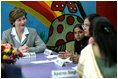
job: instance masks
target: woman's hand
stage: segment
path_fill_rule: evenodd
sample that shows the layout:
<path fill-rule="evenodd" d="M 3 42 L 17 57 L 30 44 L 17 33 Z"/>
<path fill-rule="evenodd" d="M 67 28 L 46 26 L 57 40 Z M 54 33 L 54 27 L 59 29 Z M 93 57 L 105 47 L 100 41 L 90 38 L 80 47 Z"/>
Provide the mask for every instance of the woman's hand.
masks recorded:
<path fill-rule="evenodd" d="M 68 51 L 64 52 L 59 52 L 58 55 L 60 58 L 65 59 L 72 56 L 73 55 L 69 52 Z"/>
<path fill-rule="evenodd" d="M 82 78 L 82 76 L 80 75 L 78 75 L 78 78 Z"/>
<path fill-rule="evenodd" d="M 79 55 L 77 53 L 76 51 L 75 54 L 74 53 L 71 59 L 74 64 L 77 64 L 79 59 Z"/>
<path fill-rule="evenodd" d="M 66 55 L 65 52 L 59 52 L 58 55 L 60 58 L 65 59 L 66 59 Z"/>
<path fill-rule="evenodd" d="M 26 44 L 22 46 L 18 49 L 18 50 L 23 53 L 27 53 L 28 52 L 28 48 L 29 48 Z"/>

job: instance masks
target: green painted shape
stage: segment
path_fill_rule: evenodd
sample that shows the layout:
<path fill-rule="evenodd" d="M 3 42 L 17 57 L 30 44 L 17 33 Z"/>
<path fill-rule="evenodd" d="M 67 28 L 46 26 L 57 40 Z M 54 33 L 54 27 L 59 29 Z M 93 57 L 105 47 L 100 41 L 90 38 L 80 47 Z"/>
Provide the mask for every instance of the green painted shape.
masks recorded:
<path fill-rule="evenodd" d="M 66 42 L 64 43 L 67 43 L 66 38 L 66 34 L 69 32 L 73 32 L 73 29 L 76 24 L 80 24 L 80 22 L 78 22 L 77 17 L 76 15 L 71 15 L 67 14 L 69 15 L 65 15 L 65 19 L 61 22 L 56 18 L 53 22 L 52 24 L 53 30 L 54 28 L 52 36 L 50 36 L 47 43 L 45 44 L 48 46 L 56 46 L 56 41 L 60 39 L 62 39 Z M 67 24 L 67 21 L 66 20 L 68 16 L 73 16 L 75 21 L 74 21 L 73 25 L 71 25 Z M 57 30 L 57 26 L 60 24 L 62 24 L 64 28 L 62 33 L 58 33 Z"/>
<path fill-rule="evenodd" d="M 74 41 L 72 41 L 67 43 L 66 44 L 66 50 L 68 51 L 73 50 L 69 53 L 73 53 L 74 49 Z"/>

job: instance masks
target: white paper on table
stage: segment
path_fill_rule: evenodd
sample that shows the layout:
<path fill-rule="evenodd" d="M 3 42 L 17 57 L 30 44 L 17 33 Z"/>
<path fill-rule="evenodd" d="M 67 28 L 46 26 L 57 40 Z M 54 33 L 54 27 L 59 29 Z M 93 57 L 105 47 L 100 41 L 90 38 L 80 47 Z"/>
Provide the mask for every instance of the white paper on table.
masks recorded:
<path fill-rule="evenodd" d="M 72 68 L 72 69 L 77 70 L 77 66 L 73 67 Z"/>
<path fill-rule="evenodd" d="M 62 59 L 58 57 L 54 63 L 60 66 L 62 66 L 66 65 L 66 62 Z"/>
<path fill-rule="evenodd" d="M 45 49 L 44 52 L 45 55 L 52 55 L 53 53 L 53 51 L 48 49 Z"/>
<path fill-rule="evenodd" d="M 46 56 L 46 58 L 54 58 L 59 56 L 57 55 L 48 55 L 50 56 Z"/>
<path fill-rule="evenodd" d="M 23 53 L 23 56 L 25 56 L 21 58 L 30 58 L 30 54 L 28 53 Z"/>
<path fill-rule="evenodd" d="M 36 53 L 34 52 L 26 52 L 28 53 L 23 53 L 23 57 L 21 58 L 36 58 Z"/>
<path fill-rule="evenodd" d="M 70 56 L 69 58 L 63 60 L 66 62 L 68 62 L 72 63 L 71 59 L 70 61 Z"/>
<path fill-rule="evenodd" d="M 56 59 L 53 59 L 50 61 L 55 62 L 56 62 Z"/>
<path fill-rule="evenodd" d="M 51 60 L 51 61 L 60 66 L 67 66 L 65 65 L 69 62 L 70 63 L 72 63 L 72 61 L 70 61 L 70 58 L 64 59 L 58 57 L 55 59 Z"/>
<path fill-rule="evenodd" d="M 65 62 L 73 63 L 72 62 L 70 59 L 71 58 L 63 59 L 59 58 Z M 57 59 L 56 59 L 50 60 L 55 63 L 58 58 L 58 57 L 57 55 Z"/>
<path fill-rule="evenodd" d="M 52 78 L 58 78 L 71 77 L 76 77 L 77 75 L 77 74 L 76 70 L 71 70 L 73 69 L 69 70 L 52 70 L 51 72 Z"/>
<path fill-rule="evenodd" d="M 37 64 L 46 63 L 53 62 L 48 60 L 43 60 L 41 61 L 33 61 L 29 63 L 32 63 Z"/>
<path fill-rule="evenodd" d="M 36 53 L 34 52 L 29 52 L 30 56 L 30 58 L 36 58 Z"/>

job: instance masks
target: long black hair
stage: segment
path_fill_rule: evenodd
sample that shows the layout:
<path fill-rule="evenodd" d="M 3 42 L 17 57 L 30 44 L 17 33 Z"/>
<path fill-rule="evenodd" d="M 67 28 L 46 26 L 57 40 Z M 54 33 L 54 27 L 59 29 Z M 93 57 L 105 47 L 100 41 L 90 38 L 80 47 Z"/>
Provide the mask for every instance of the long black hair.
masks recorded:
<path fill-rule="evenodd" d="M 91 32 L 91 36 L 93 36 L 95 41 L 98 45 L 100 50 L 100 54 L 106 58 L 104 58 L 105 60 L 107 65 L 110 66 L 114 63 L 117 63 L 117 34 L 113 26 L 110 22 L 109 20 L 104 17 L 98 17 L 96 18 L 95 18 L 92 22 L 90 26 L 91 26 L 89 30 Z"/>
<path fill-rule="evenodd" d="M 87 43 L 88 37 L 84 37 L 81 41 L 76 41 L 78 40 L 74 39 L 75 40 L 74 47 L 74 52 L 78 52 L 76 53 L 80 54 L 80 51 L 86 46 L 88 42 Z M 84 31 L 82 27 L 82 24 L 79 24 L 75 25 L 75 26 L 73 30 L 73 33 L 75 28 L 79 28 Z"/>

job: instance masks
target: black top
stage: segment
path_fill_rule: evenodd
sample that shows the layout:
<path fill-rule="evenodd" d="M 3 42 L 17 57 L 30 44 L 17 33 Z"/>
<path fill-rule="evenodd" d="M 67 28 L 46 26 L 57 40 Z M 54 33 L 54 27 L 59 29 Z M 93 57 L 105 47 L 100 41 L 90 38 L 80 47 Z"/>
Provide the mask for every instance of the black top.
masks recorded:
<path fill-rule="evenodd" d="M 4 69 L 1 68 L 1 77 L 4 78 L 22 78 L 23 77 L 22 74 L 21 68 L 16 66 L 12 64 L 4 64 Z"/>
<path fill-rule="evenodd" d="M 79 55 L 81 51 L 87 44 L 88 46 L 88 42 L 89 38 L 87 37 L 83 37 L 85 38 L 80 41 L 77 41 L 75 38 L 75 41 L 74 48 L 75 46 L 74 50 L 74 54 L 76 51 Z"/>

